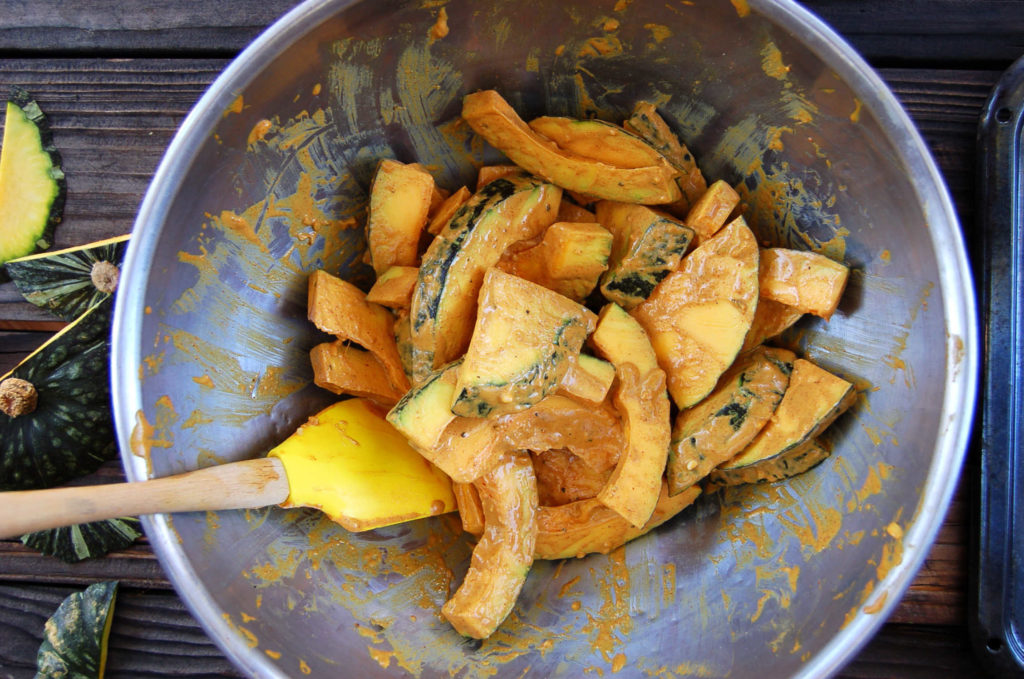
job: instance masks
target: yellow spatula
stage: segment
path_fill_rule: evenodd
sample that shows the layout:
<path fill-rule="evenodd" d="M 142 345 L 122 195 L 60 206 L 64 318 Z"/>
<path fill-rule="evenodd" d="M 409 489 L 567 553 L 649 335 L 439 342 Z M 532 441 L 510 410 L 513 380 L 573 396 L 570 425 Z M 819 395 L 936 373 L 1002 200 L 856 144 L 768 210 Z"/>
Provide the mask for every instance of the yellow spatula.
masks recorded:
<path fill-rule="evenodd" d="M 453 511 L 456 505 L 448 477 L 409 446 L 404 437 L 387 422 L 380 411 L 364 399 L 349 399 L 332 405 L 317 414 L 263 458 L 225 464 L 172 476 L 139 482 L 0 493 L 0 538 L 13 537 L 40 530 L 118 517 L 144 514 L 253 508 L 275 505 L 286 507 L 315 507 L 350 531 L 361 531 Z"/>

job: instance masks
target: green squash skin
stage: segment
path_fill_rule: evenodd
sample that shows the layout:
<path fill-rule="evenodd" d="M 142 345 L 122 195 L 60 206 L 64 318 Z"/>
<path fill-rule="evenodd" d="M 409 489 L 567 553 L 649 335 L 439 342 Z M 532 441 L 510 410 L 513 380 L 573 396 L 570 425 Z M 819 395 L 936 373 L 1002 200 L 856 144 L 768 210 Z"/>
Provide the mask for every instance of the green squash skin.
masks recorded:
<path fill-rule="evenodd" d="M 37 655 L 37 670 L 36 679 L 96 679 L 101 677 L 101 667 L 109 631 L 108 618 L 112 615 L 119 582 L 109 581 L 93 584 L 81 592 L 76 592 L 65 599 L 44 625 L 44 638 Z"/>
<path fill-rule="evenodd" d="M 97 289 L 92 281 L 92 267 L 96 262 L 105 261 L 120 267 L 127 247 L 127 238 L 104 241 L 45 255 L 11 260 L 4 265 L 8 274 L 27 301 L 52 313 L 63 320 L 70 322 L 94 305 L 111 295 Z"/>
<path fill-rule="evenodd" d="M 87 559 L 100 557 L 112 552 L 127 548 L 141 535 L 138 518 L 128 517 L 62 527 L 52 530 L 40 531 L 22 536 L 20 540 L 23 544 L 48 556 L 56 557 L 67 563 L 74 563 Z"/>
<path fill-rule="evenodd" d="M 56 194 L 50 204 L 48 219 L 44 225 L 37 225 L 38 233 L 35 239 L 35 246 L 32 250 L 21 253 L 21 257 L 37 250 L 45 250 L 51 247 L 56 227 L 62 220 L 67 191 L 66 181 L 62 166 L 62 158 L 54 143 L 52 131 L 46 118 L 38 104 L 25 89 L 13 85 L 8 96 L 8 102 L 19 108 L 30 122 L 38 129 L 42 151 L 49 156 L 51 164 L 50 174 L 57 186 Z M 5 269 L 0 268 L 0 282 L 8 281 L 9 277 Z"/>
<path fill-rule="evenodd" d="M 0 412 L 0 490 L 15 490 L 51 487 L 94 471 L 104 462 L 116 456 L 109 392 L 109 321 L 113 300 L 108 299 L 94 307 L 50 341 L 47 345 L 18 365 L 6 376 L 21 378 L 33 384 L 38 392 L 38 403 L 35 411 L 13 418 Z"/>

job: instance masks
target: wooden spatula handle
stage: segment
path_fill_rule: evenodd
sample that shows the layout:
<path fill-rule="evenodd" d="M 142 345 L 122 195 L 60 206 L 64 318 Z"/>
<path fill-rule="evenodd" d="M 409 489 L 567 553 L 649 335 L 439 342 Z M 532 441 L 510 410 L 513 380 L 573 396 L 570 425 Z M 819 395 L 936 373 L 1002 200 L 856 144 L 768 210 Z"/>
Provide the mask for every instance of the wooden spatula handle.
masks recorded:
<path fill-rule="evenodd" d="M 0 493 L 0 538 L 11 538 L 35 531 L 105 519 L 155 513 L 254 508 L 280 504 L 288 498 L 288 482 L 282 465 L 277 458 L 260 458 L 206 468 L 173 476 L 138 482 Z"/>

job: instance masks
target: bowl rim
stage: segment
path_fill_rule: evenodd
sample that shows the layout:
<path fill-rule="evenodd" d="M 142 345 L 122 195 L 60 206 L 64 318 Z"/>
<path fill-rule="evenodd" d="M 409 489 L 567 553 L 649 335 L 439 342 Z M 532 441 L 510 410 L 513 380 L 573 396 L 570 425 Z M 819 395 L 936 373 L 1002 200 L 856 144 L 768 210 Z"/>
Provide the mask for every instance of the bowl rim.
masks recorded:
<path fill-rule="evenodd" d="M 958 482 L 973 425 L 980 362 L 975 291 L 959 221 L 943 177 L 915 124 L 886 84 L 850 44 L 815 15 L 792 0 L 747 0 L 748 7 L 795 36 L 848 84 L 861 102 L 864 110 L 875 117 L 904 167 L 924 212 L 937 263 L 941 291 L 960 289 L 962 296 L 942 294 L 946 325 L 944 397 L 939 417 L 942 425 L 917 509 L 903 538 L 903 558 L 888 573 L 853 617 L 794 676 L 803 679 L 833 675 L 867 643 L 896 606 L 922 564 L 940 528 Z M 123 265 L 123 280 L 146 276 L 157 244 L 156 231 L 145 226 L 161 222 L 209 132 L 234 100 L 261 71 L 253 55 L 278 55 L 311 28 L 360 0 L 306 0 L 279 18 L 242 51 L 208 88 L 183 121 L 155 171 L 137 215 Z M 179 545 L 167 514 L 140 517 L 153 549 L 174 588 L 203 629 L 237 668 L 253 676 L 285 679 L 287 675 L 267 657 L 253 651 L 224 618 Z M 118 292 L 112 324 L 111 391 L 116 430 L 126 475 L 131 482 L 149 477 L 145 461 L 131 452 L 130 440 L 136 413 L 142 409 L 139 381 L 141 328 L 145 288 L 124 284 Z"/>

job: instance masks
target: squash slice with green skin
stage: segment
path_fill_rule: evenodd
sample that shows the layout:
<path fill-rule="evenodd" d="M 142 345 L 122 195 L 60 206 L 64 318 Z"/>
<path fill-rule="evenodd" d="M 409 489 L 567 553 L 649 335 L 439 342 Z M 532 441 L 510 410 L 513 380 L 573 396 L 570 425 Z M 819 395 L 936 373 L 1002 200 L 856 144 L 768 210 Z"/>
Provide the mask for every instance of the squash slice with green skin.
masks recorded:
<path fill-rule="evenodd" d="M 58 677 L 69 679 L 100 679 L 104 676 L 108 642 L 118 585 L 116 580 L 94 584 L 67 597 L 44 625 L 44 638 L 37 655 L 37 677 L 45 678 Z"/>
<path fill-rule="evenodd" d="M 788 386 L 795 354 L 787 350 L 762 346 L 740 357 L 722 377 L 714 390 L 698 404 L 679 413 L 674 424 L 666 471 L 670 493 L 674 495 L 693 485 L 705 477 L 718 465 L 729 460 L 747 446 L 766 424 L 774 413 Z"/>
<path fill-rule="evenodd" d="M 508 456 L 491 471 L 475 483 L 484 516 L 484 532 L 473 551 L 469 570 L 458 589 L 442 608 L 442 613 L 460 634 L 479 639 L 489 637 L 511 612 L 533 562 L 537 531 L 536 517 L 538 504 L 537 486 L 530 457 L 521 453 Z"/>
<path fill-rule="evenodd" d="M 54 145 L 47 121 L 39 106 L 24 89 L 14 87 L 8 99 L 2 147 L 0 151 L 0 264 L 51 247 L 55 226 L 61 221 L 66 191 L 66 184 L 59 154 Z"/>
<path fill-rule="evenodd" d="M 813 440 L 819 435 L 856 400 L 856 391 L 851 383 L 803 359 L 795 359 L 790 377 L 789 387 L 770 421 L 746 448 L 733 458 L 718 467 L 710 476 L 711 481 L 719 485 L 732 485 L 776 481 L 802 473 L 827 457 L 828 452 Z"/>
<path fill-rule="evenodd" d="M 551 140 L 561 148 L 572 153 L 620 168 L 638 168 L 661 164 L 662 160 L 661 154 L 640 137 L 623 128 L 608 122 L 596 119 L 575 119 L 566 117 L 544 116 L 531 120 L 528 124 L 533 131 Z"/>
<path fill-rule="evenodd" d="M 71 248 L 34 254 L 8 261 L 5 266 L 8 274 L 27 301 L 52 313 L 65 321 L 73 320 L 90 307 L 114 294 L 119 280 L 120 268 L 127 246 L 129 235 L 124 235 Z"/>
<path fill-rule="evenodd" d="M 139 519 L 132 517 L 120 518 L 74 525 L 51 530 L 35 532 L 23 536 L 19 539 L 23 544 L 48 556 L 53 556 L 69 563 L 74 563 L 87 559 L 100 557 L 112 552 L 127 548 L 142 534 L 139 529 Z"/>
<path fill-rule="evenodd" d="M 109 319 L 113 299 L 107 299 L 92 308 L 53 337 L 0 379 L 0 490 L 15 490 L 51 487 L 94 471 L 105 461 L 116 455 L 109 399 Z"/>

